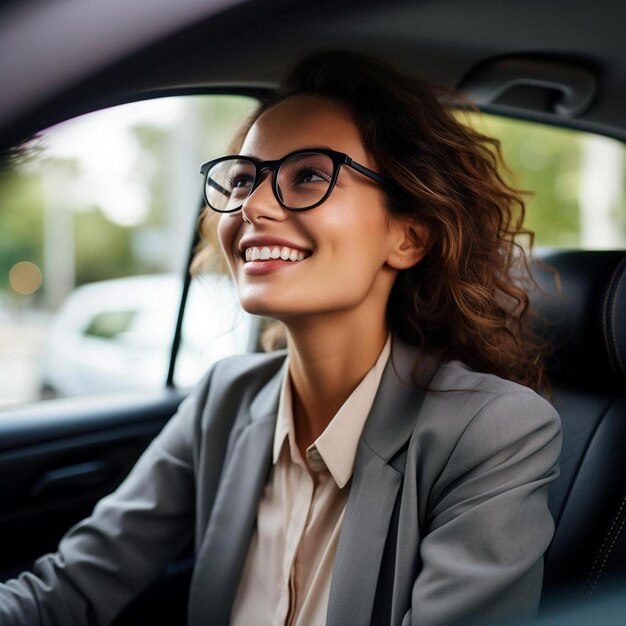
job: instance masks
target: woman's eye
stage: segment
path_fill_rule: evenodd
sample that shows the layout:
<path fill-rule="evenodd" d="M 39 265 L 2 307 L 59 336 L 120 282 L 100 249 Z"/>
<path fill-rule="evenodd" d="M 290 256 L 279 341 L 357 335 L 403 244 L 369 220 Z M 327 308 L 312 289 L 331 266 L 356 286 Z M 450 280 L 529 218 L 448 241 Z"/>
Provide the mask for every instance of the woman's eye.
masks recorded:
<path fill-rule="evenodd" d="M 252 182 L 252 178 L 248 175 L 239 175 L 231 177 L 229 184 L 232 191 L 239 189 L 247 189 L 251 186 Z"/>
<path fill-rule="evenodd" d="M 325 182 L 329 182 L 330 178 L 326 173 L 320 170 L 309 168 L 302 168 L 298 173 L 295 180 L 298 183 Z"/>

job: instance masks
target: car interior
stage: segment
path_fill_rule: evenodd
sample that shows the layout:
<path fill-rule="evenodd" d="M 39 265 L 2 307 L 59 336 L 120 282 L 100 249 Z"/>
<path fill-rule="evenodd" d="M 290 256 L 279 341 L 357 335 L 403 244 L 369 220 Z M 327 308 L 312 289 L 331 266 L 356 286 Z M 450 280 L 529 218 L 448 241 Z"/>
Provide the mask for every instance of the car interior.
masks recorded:
<path fill-rule="evenodd" d="M 261 100 L 272 93 L 285 70 L 299 57 L 320 49 L 352 49 L 377 55 L 407 72 L 461 92 L 489 114 L 588 132 L 626 142 L 626 51 L 622 24 L 626 10 L 618 0 L 560 0 L 505 3 L 495 0 L 365 0 L 319 1 L 312 3 L 261 0 L 213 2 L 95 2 L 88 8 L 67 0 L 52 2 L 8 2 L 0 13 L 0 150 L 10 151 L 35 133 L 64 120 L 125 102 L 176 95 L 207 94 L 243 94 Z M 553 387 L 550 398 L 562 418 L 563 440 L 559 479 L 551 486 L 550 505 L 557 529 L 545 560 L 543 608 L 565 596 L 573 602 L 586 603 L 626 581 L 626 360 L 626 247 L 598 250 L 544 249 L 535 272 L 542 291 L 533 294 L 539 332 L 553 343 L 547 367 Z M 169 373 L 160 391 L 92 396 L 31 404 L 0 411 L 0 575 L 3 581 L 29 567 L 36 557 L 54 548 L 62 534 L 120 482 L 144 448 L 174 412 L 187 390 L 173 384 L 189 279 L 187 271 L 177 324 L 172 330 L 172 350 Z M 191 546 L 115 621 L 116 626 L 140 623 L 183 623 L 193 560 Z"/>

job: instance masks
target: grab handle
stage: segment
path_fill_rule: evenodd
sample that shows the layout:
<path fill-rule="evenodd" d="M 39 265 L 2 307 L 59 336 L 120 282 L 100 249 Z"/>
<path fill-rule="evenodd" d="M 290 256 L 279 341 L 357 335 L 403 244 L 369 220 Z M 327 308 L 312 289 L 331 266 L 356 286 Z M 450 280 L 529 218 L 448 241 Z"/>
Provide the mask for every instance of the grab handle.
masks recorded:
<path fill-rule="evenodd" d="M 554 61 L 519 57 L 507 57 L 488 62 L 471 71 L 461 83 L 460 89 L 480 105 L 488 105 L 496 103 L 499 98 L 514 87 L 524 86 L 537 87 L 558 92 L 558 96 L 551 104 L 551 113 L 570 118 L 578 116 L 589 107 L 597 91 L 597 82 L 593 73 L 588 69 Z"/>

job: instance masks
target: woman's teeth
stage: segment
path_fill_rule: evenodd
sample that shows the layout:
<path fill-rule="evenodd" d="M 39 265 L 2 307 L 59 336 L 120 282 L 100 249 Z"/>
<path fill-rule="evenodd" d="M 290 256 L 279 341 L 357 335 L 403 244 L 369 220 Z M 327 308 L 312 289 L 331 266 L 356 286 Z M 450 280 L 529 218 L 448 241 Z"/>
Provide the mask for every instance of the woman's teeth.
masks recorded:
<path fill-rule="evenodd" d="M 279 259 L 279 258 L 286 261 L 301 261 L 306 257 L 305 252 L 287 247 L 250 247 L 245 250 L 245 261 L 261 261 Z"/>

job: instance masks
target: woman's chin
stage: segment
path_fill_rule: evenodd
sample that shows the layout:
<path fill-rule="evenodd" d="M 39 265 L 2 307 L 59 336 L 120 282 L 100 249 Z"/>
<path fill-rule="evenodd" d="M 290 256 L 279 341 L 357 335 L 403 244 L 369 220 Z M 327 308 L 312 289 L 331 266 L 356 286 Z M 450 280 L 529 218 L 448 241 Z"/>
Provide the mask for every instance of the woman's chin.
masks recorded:
<path fill-rule="evenodd" d="M 240 293 L 239 301 L 242 308 L 249 314 L 262 316 L 280 320 L 298 313 L 291 307 L 282 305 L 274 300 L 270 301 L 266 298 L 254 297 L 255 296 L 242 297 Z"/>

